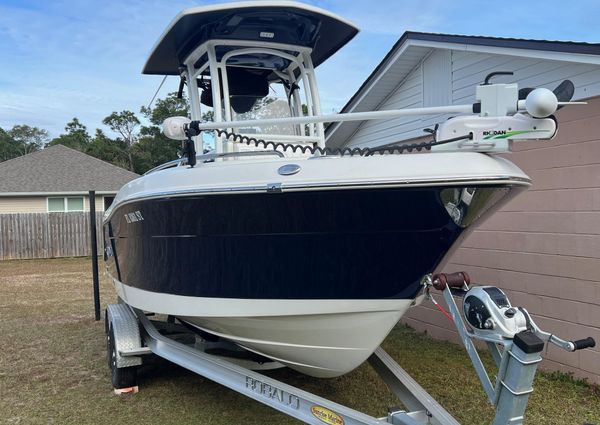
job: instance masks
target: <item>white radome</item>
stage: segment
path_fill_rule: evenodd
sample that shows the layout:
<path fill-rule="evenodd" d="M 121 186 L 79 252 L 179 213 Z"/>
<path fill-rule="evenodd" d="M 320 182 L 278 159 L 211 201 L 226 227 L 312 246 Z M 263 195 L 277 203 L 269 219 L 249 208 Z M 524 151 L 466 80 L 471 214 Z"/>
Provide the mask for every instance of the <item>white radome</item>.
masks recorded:
<path fill-rule="evenodd" d="M 530 115 L 537 118 L 542 118 L 550 116 L 557 110 L 558 102 L 556 95 L 551 90 L 544 88 L 537 88 L 528 95 L 525 102 L 525 108 Z"/>
<path fill-rule="evenodd" d="M 174 117 L 170 117 L 164 120 L 162 125 L 163 129 L 163 134 L 167 137 L 171 139 L 178 140 L 186 140 L 187 136 L 185 133 L 185 126 L 191 122 L 191 119 L 185 117 L 178 116 Z"/>

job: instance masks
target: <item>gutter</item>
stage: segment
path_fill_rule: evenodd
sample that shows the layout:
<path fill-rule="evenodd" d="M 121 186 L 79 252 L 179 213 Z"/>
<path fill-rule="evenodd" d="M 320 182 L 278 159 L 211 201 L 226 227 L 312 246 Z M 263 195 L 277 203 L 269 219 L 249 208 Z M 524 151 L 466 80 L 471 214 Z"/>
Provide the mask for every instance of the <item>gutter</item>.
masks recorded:
<path fill-rule="evenodd" d="M 35 197 L 58 196 L 88 196 L 90 191 L 61 191 L 59 192 L 0 192 L 0 197 L 30 197 L 37 196 Z M 95 191 L 96 195 L 116 195 L 117 191 Z"/>

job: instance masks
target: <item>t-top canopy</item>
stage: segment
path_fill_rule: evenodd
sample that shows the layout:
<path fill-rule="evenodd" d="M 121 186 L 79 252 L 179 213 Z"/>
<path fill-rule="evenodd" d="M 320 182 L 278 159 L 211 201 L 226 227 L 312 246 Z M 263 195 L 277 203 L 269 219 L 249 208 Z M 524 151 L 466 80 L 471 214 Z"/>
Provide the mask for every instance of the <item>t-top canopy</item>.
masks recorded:
<path fill-rule="evenodd" d="M 171 23 L 152 50 L 143 70 L 143 74 L 179 75 L 179 68 L 188 55 L 198 46 L 211 39 L 265 41 L 313 48 L 311 59 L 315 67 L 331 56 L 357 34 L 359 30 L 351 23 L 322 9 L 295 2 L 275 1 L 258 2 L 254 1 L 192 8 L 182 11 Z"/>

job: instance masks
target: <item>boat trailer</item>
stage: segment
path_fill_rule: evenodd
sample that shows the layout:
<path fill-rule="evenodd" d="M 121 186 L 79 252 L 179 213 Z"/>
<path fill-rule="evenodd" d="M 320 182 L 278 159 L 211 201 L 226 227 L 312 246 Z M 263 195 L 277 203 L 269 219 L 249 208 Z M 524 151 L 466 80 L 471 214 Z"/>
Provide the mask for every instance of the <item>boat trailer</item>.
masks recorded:
<path fill-rule="evenodd" d="M 305 391 L 259 373 L 256 369 L 267 369 L 281 366 L 278 362 L 239 360 L 209 353 L 211 348 L 235 347 L 232 343 L 209 341 L 169 317 L 165 320 L 153 320 L 143 312 L 124 303 L 107 305 L 105 317 L 107 341 L 107 353 L 114 389 L 136 388 L 136 372 L 145 355 L 154 354 L 308 424 L 353 425 L 381 425 L 385 424 L 408 425 L 455 425 L 459 423 L 401 367 L 379 346 L 369 359 L 370 364 L 402 404 L 403 408 L 389 409 L 386 417 L 376 418 Z M 426 275 L 422 281 L 425 296 L 454 322 L 490 403 L 496 409 L 493 425 L 522 425 L 529 396 L 533 391 L 533 381 L 545 344 L 551 343 L 569 351 L 596 346 L 592 337 L 574 341 L 565 341 L 552 334 L 542 331 L 524 308 L 512 306 L 503 292 L 494 286 L 470 286 L 470 278 L 466 272 L 448 274 Z M 474 341 L 485 341 L 498 369 L 496 379 L 492 381 L 479 356 Z M 431 294 L 432 288 L 441 291 L 449 312 L 436 302 Z M 465 323 L 454 297 L 462 298 Z M 183 342 L 175 336 L 187 335 L 188 342 Z"/>

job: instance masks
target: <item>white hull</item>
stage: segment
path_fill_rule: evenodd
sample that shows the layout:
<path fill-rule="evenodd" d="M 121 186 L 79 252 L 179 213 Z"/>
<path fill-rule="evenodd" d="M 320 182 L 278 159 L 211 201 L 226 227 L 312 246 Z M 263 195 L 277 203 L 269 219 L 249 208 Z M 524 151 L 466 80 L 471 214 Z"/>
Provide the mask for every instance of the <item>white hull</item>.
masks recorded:
<path fill-rule="evenodd" d="M 142 310 L 174 315 L 208 332 L 232 341 L 249 350 L 268 357 L 303 373 L 317 377 L 333 377 L 342 375 L 361 365 L 381 343 L 412 303 L 412 300 L 272 300 L 223 299 L 190 297 L 155 293 L 134 288 L 113 280 L 118 293 L 126 303 Z"/>

